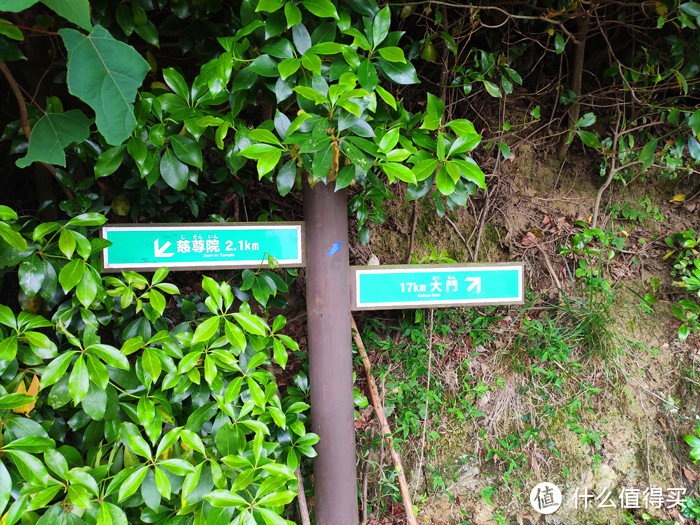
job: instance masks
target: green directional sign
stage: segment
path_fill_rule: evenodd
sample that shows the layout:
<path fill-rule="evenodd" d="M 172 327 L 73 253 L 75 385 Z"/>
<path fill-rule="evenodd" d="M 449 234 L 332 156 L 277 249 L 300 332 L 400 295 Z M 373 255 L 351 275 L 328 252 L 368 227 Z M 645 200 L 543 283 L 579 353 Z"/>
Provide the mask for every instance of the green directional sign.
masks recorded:
<path fill-rule="evenodd" d="M 252 268 L 268 265 L 268 256 L 273 256 L 281 267 L 297 267 L 305 265 L 303 245 L 303 223 L 255 223 L 157 224 L 106 226 L 102 228 L 102 236 L 113 244 L 103 250 L 104 271 L 156 269 L 163 266 L 176 270 Z"/>
<path fill-rule="evenodd" d="M 495 264 L 474 264 L 412 265 L 351 267 L 351 293 L 353 310 L 387 309 L 433 307 L 520 304 L 524 302 L 523 263 L 497 263 Z"/>

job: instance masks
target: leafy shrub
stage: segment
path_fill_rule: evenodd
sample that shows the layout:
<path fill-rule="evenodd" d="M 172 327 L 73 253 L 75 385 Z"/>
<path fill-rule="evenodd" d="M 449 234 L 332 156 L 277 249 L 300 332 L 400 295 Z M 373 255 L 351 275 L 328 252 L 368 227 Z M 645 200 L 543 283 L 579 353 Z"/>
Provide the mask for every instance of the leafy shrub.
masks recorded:
<path fill-rule="evenodd" d="M 296 472 L 302 456 L 312 457 L 318 436 L 306 432 L 306 411 L 309 407 L 298 387 L 282 399 L 269 364 L 286 365 L 288 350 L 299 351 L 293 339 L 279 333 L 287 321 L 279 315 L 270 326 L 245 303 L 236 303 L 231 285 L 203 277 L 207 316 L 177 324 L 168 296 L 179 295 L 178 287 L 165 281 L 169 271 L 162 267 L 149 279 L 135 272 L 104 278 L 99 273 L 99 251 L 105 242 L 89 233 L 106 219 L 98 213 L 84 213 L 66 221 L 44 223 L 18 218 L 10 208 L 2 207 L 0 251 L 5 270 L 16 270 L 24 297 L 44 299 L 42 307 L 16 314 L 8 305 L 0 305 L 0 512 L 6 508 L 3 524 L 28 523 L 182 523 L 227 522 L 283 523 L 283 507 L 296 496 Z M 48 319 L 48 306 L 56 312 Z"/>

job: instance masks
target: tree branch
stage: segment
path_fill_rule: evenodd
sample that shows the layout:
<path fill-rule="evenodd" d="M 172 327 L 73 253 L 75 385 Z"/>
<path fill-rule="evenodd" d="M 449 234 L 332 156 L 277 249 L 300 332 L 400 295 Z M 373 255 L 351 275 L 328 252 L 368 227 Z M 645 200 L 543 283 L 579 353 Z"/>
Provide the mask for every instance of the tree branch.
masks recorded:
<path fill-rule="evenodd" d="M 28 141 L 31 135 L 31 129 L 29 125 L 26 104 L 19 85 L 4 61 L 0 59 L 0 70 L 5 77 L 18 103 L 20 126 Z M 53 177 L 58 183 L 68 200 L 73 200 L 73 194 L 69 189 L 62 185 L 57 175 L 55 167 L 50 164 L 43 162 L 39 162 L 43 167 L 50 172 Z"/>

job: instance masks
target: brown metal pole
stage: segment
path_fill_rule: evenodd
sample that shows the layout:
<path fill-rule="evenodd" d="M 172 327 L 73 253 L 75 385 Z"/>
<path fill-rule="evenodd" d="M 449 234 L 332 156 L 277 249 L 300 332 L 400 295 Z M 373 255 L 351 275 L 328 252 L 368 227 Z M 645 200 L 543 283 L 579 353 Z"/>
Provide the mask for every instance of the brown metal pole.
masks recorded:
<path fill-rule="evenodd" d="M 347 200 L 345 189 L 334 192 L 334 182 L 327 185 L 320 182 L 311 189 L 305 180 L 304 185 L 304 211 L 306 230 L 307 272 L 307 312 L 312 424 L 314 432 L 320 436 L 320 442 L 315 447 L 318 454 L 314 461 L 314 494 L 315 524 L 320 525 L 354 525 L 358 524 L 357 484 L 354 418 L 352 345 L 351 346 Z"/>

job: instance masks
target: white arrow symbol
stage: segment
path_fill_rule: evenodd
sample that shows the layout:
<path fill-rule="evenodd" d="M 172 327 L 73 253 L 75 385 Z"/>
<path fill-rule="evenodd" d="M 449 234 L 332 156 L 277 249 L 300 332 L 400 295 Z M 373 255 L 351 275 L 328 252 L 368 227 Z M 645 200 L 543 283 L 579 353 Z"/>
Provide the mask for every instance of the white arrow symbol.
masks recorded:
<path fill-rule="evenodd" d="M 171 241 L 167 241 L 161 248 L 159 245 L 159 241 L 157 238 L 154 242 L 154 251 L 155 257 L 172 257 L 175 253 L 164 253 L 171 245 Z"/>
<path fill-rule="evenodd" d="M 476 293 L 479 294 L 481 290 L 481 277 L 470 277 L 465 279 L 465 281 L 471 283 L 468 287 L 466 291 L 471 292 L 476 286 Z"/>

